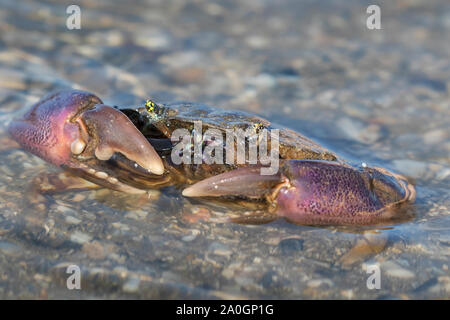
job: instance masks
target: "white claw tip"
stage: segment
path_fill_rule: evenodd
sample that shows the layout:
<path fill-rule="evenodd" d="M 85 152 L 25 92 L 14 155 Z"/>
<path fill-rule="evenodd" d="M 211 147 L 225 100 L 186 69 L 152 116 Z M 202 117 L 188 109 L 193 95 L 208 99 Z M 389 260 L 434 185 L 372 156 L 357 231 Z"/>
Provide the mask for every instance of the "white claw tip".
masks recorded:
<path fill-rule="evenodd" d="M 84 150 L 86 146 L 86 144 L 82 139 L 78 138 L 72 142 L 71 145 L 71 152 L 76 155 L 77 155 L 81 154 Z"/>
<path fill-rule="evenodd" d="M 157 166 L 152 166 L 149 171 L 153 173 L 158 175 L 162 175 L 164 172 L 164 166 L 162 165 L 155 165 Z"/>
<path fill-rule="evenodd" d="M 194 192 L 193 188 L 189 187 L 187 188 L 182 191 L 182 195 L 185 197 L 194 197 L 195 195 L 194 196 Z"/>

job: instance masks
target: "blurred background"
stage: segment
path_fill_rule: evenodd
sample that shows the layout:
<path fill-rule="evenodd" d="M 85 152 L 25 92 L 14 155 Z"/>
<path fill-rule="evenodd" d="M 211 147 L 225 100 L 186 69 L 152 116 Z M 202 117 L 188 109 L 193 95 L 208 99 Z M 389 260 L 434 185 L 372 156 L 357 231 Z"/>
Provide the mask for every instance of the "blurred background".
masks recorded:
<path fill-rule="evenodd" d="M 344 1 L 251 0 L 247 1 L 54 1 L 0 0 L 0 139 L 4 141 L 0 156 L 0 298 L 280 298 L 299 299 L 448 298 L 450 294 L 449 255 L 450 251 L 450 4 L 448 0 Z M 96 93 L 105 103 L 121 106 L 141 104 L 148 97 L 157 101 L 188 100 L 253 112 L 306 135 L 345 158 L 381 166 L 406 175 L 416 182 L 418 196 L 412 221 L 388 227 L 369 230 L 370 235 L 384 244 L 379 250 L 366 249 L 355 256 L 348 255 L 354 245 L 369 233 L 361 228 L 318 228 L 293 225 L 281 220 L 262 225 L 241 225 L 224 222 L 223 218 L 236 210 L 187 201 L 174 189 L 155 191 L 148 202 L 141 203 L 132 197 L 108 190 L 75 192 L 48 197 L 49 208 L 40 211 L 28 206 L 24 200 L 34 176 L 58 170 L 20 149 L 8 147 L 6 127 L 11 119 L 18 116 L 49 91 L 64 88 L 78 88 Z M 82 271 L 82 290 L 69 291 L 65 286 L 65 267 L 70 264 L 78 264 Z M 382 271 L 382 289 L 367 290 L 364 264 L 379 263 Z M 381 10 L 381 30 L 371 30 L 366 27 L 368 5 L 377 4 Z M 66 9 L 75 3 L 81 10 L 80 29 L 68 29 Z"/>

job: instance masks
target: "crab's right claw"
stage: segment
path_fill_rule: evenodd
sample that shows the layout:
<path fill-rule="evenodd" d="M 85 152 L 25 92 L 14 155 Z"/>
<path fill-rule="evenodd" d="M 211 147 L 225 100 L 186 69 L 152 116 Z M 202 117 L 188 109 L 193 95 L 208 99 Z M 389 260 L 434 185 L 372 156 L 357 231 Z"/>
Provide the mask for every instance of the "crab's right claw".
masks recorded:
<path fill-rule="evenodd" d="M 114 108 L 102 104 L 101 100 L 93 94 L 84 91 L 71 90 L 54 93 L 48 96 L 37 103 L 20 119 L 12 121 L 9 127 L 9 131 L 13 138 L 22 145 L 25 149 L 51 163 L 66 168 L 81 171 L 83 176 L 92 178 L 94 182 L 114 188 L 110 183 L 118 182 L 113 169 L 105 172 L 108 168 L 104 160 L 110 159 L 116 152 L 121 154 L 141 167 L 143 172 L 155 175 L 160 175 L 164 173 L 164 166 L 162 160 L 148 141 L 124 114 Z"/>
<path fill-rule="evenodd" d="M 95 140 L 95 147 L 94 152 L 97 159 L 104 160 L 108 160 L 112 157 L 114 153 L 120 153 L 130 160 L 134 161 L 143 168 L 154 174 L 160 175 L 164 173 L 164 166 L 161 159 L 155 150 L 143 135 L 123 113 L 109 106 L 99 104 L 92 109 L 84 111 L 76 120 L 82 129 L 91 135 L 91 139 Z M 77 151 L 72 148 L 72 152 Z"/>

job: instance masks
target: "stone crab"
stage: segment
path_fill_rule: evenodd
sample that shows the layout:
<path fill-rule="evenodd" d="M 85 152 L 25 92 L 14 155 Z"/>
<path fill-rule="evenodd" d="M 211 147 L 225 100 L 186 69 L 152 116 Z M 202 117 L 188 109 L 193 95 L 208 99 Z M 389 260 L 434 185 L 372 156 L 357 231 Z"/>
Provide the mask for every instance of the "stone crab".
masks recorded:
<path fill-rule="evenodd" d="M 159 104 L 149 101 L 143 106 L 134 108 L 121 108 L 105 105 L 100 98 L 89 92 L 74 90 L 67 90 L 51 94 L 36 103 L 21 119 L 13 120 L 9 127 L 9 133 L 23 148 L 75 176 L 80 177 L 96 185 L 128 193 L 144 193 L 148 190 L 173 185 L 183 189 L 182 194 L 186 197 L 219 198 L 228 201 L 253 204 L 274 216 L 284 217 L 295 223 L 318 225 L 363 225 L 385 223 L 401 214 L 400 207 L 415 200 L 415 188 L 404 177 L 379 167 L 353 166 L 311 140 L 292 130 L 278 127 L 267 120 L 242 112 L 211 107 L 201 104 L 186 102 Z M 279 166 L 277 171 L 269 175 L 261 175 L 261 169 L 268 166 L 261 163 L 250 164 L 247 158 L 244 164 L 200 163 L 176 163 L 171 156 L 177 146 L 171 137 L 175 130 L 182 128 L 193 132 L 196 121 L 201 121 L 203 132 L 212 128 L 221 131 L 232 128 L 251 129 L 257 131 L 264 129 L 279 129 L 278 141 L 269 141 L 268 152 L 277 146 Z M 72 187 L 56 183 L 59 190 Z M 206 145 L 215 141 L 207 140 Z M 221 141 L 219 147 L 225 146 Z"/>

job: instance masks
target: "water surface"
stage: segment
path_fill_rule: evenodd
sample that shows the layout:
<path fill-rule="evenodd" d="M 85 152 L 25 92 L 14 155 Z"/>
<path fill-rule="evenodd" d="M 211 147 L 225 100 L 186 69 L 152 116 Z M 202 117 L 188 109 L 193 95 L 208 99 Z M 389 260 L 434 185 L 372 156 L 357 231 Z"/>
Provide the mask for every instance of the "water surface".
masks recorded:
<path fill-rule="evenodd" d="M 448 298 L 450 294 L 450 188 L 450 4 L 446 0 L 424 1 L 381 1 L 382 30 L 368 30 L 365 23 L 368 1 L 229 1 L 225 2 L 137 1 L 133 4 L 117 1 L 80 1 L 82 30 L 67 30 L 66 25 L 66 5 L 58 1 L 25 1 L 3 0 L 0 5 L 0 213 L 0 298 L 218 298 L 371 299 Z M 11 119 L 22 114 L 35 102 L 50 91 L 64 88 L 78 88 L 94 92 L 109 104 L 122 106 L 139 104 L 149 97 L 157 101 L 188 100 L 255 112 L 273 121 L 301 132 L 347 159 L 388 168 L 406 175 L 416 181 L 417 201 L 411 211 L 415 217 L 406 222 L 380 228 L 316 227 L 294 225 L 282 220 L 260 225 L 244 225 L 225 222 L 238 209 L 184 199 L 178 190 L 171 188 L 153 192 L 145 199 L 108 190 L 70 192 L 47 196 L 45 208 L 30 205 L 29 198 L 34 178 L 59 170 L 24 151 L 10 146 L 5 129 Z M 72 263 L 82 269 L 82 291 L 69 291 L 66 287 L 66 267 Z M 366 266 L 379 264 L 381 272 L 381 290 L 368 290 Z M 357 254 L 351 249 L 366 242 L 373 244 Z"/>

